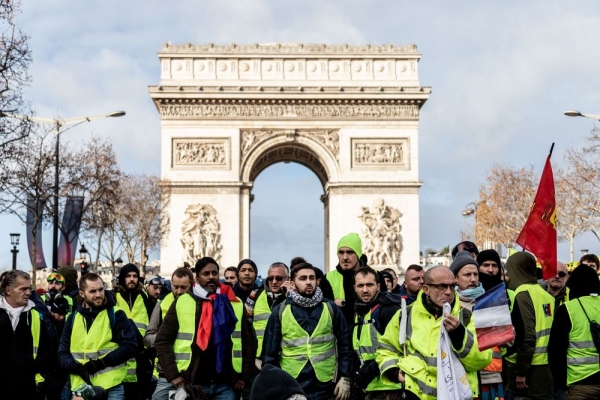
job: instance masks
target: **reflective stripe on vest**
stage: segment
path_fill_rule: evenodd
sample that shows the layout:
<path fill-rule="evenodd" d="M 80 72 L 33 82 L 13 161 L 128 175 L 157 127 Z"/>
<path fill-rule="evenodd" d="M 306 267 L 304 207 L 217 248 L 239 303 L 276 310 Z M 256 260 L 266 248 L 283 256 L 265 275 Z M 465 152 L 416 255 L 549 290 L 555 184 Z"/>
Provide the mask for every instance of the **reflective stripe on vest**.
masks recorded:
<path fill-rule="evenodd" d="M 264 336 L 264 332 L 269 318 L 271 313 L 271 310 L 268 304 L 267 295 L 264 289 L 260 294 L 256 301 L 254 309 L 253 326 L 256 333 L 257 338 L 258 342 L 258 346 L 257 350 L 256 357 L 260 357 L 262 353 L 263 342 Z"/>
<path fill-rule="evenodd" d="M 555 299 L 537 284 L 522 284 L 515 290 L 513 300 L 516 299 L 517 295 L 522 292 L 528 292 L 534 307 L 536 337 L 534 353 L 532 360 L 532 365 L 548 365 L 548 360 L 547 349 L 549 341 L 549 337 L 554 314 Z M 506 358 L 511 363 L 516 363 L 516 353 Z M 511 304 L 511 312 L 514 306 L 514 300 Z"/>
<path fill-rule="evenodd" d="M 355 324 L 353 332 L 353 347 L 361 361 L 361 365 L 363 361 L 375 360 L 377 357 L 377 349 L 381 345 L 379 341 L 380 335 L 375 326 L 372 316 L 373 309 L 371 310 L 364 316 L 363 323 L 359 324 L 358 315 L 355 315 Z M 366 392 L 386 390 L 396 390 L 402 387 L 401 383 L 393 384 L 385 384 L 380 377 L 376 376 L 369 384 L 366 389 Z M 358 334 L 360 330 L 360 340 Z M 368 325 L 368 329 L 364 328 Z"/>
<path fill-rule="evenodd" d="M 311 336 L 298 324 L 291 310 L 292 306 L 286 306 L 281 318 L 282 334 L 280 367 L 296 379 L 307 362 L 310 362 L 315 372 L 317 379 L 322 382 L 327 382 L 333 379 L 336 367 L 335 346 L 335 338 L 332 333 L 333 329 L 332 318 L 326 304 L 322 302 L 322 311 L 319 321 Z"/>
<path fill-rule="evenodd" d="M 567 351 L 567 385 L 571 385 L 580 381 L 596 373 L 600 372 L 600 359 L 599 354 L 594 344 L 588 319 L 581 307 L 582 305 L 590 320 L 600 320 L 600 298 L 596 296 L 584 296 L 579 298 L 565 303 L 571 323 L 571 329 L 569 333 L 569 345 Z"/>
<path fill-rule="evenodd" d="M 178 298 L 176 305 L 176 309 L 179 326 L 179 331 L 173 346 L 175 360 L 179 373 L 188 369 L 191 361 L 192 347 L 196 330 L 195 322 L 196 302 L 190 294 L 186 293 Z M 232 366 L 236 372 L 241 373 L 242 369 L 242 352 L 241 329 L 244 305 L 238 297 L 238 302 L 231 302 L 237 320 L 234 331 L 231 338 L 232 342 Z"/>
<path fill-rule="evenodd" d="M 326 277 L 332 288 L 334 297 L 335 298 L 331 300 L 341 299 L 345 299 L 345 294 L 343 282 L 343 275 L 336 270 L 338 269 L 334 269 L 326 274 Z"/>
<path fill-rule="evenodd" d="M 141 293 L 137 296 L 132 308 L 129 305 L 122 296 L 121 293 L 117 293 L 116 296 L 118 306 L 126 313 L 127 317 L 133 321 L 136 327 L 142 336 L 145 336 L 149 322 L 147 311 L 144 303 L 144 299 Z M 133 358 L 127 361 L 127 376 L 123 382 L 137 382 L 136 365 L 135 359 Z"/>
<path fill-rule="evenodd" d="M 102 310 L 95 318 L 88 330 L 86 328 L 87 323 L 84 317 L 79 313 L 74 316 L 71 336 L 70 351 L 76 362 L 85 363 L 91 359 L 102 358 L 111 352 L 118 348 L 118 344 L 111 341 L 113 335 L 107 310 Z M 127 375 L 126 363 L 117 366 L 105 368 L 90 376 L 91 381 L 93 385 L 99 386 L 107 390 L 122 383 Z M 85 383 L 79 375 L 70 375 L 71 388 L 74 388 Z M 114 307 L 115 314 L 121 309 Z"/>
<path fill-rule="evenodd" d="M 30 309 L 31 323 L 31 330 L 33 345 L 33 359 L 35 360 L 37 357 L 39 346 L 40 337 L 41 321 L 42 318 L 39 312 L 34 309 Z M 36 385 L 45 381 L 41 374 L 37 373 L 35 376 Z"/>

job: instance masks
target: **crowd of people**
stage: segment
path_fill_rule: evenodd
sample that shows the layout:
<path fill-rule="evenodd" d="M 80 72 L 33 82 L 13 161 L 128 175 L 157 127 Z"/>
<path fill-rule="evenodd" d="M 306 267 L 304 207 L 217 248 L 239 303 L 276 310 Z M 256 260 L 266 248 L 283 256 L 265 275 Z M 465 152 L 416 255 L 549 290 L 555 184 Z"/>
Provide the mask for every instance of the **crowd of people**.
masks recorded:
<path fill-rule="evenodd" d="M 438 382 L 441 348 L 448 349 L 465 374 L 460 383 L 468 390 L 460 397 L 485 400 L 520 399 L 600 399 L 600 300 L 599 259 L 587 253 L 571 273 L 559 262 L 555 277 L 543 282 L 534 255 L 523 251 L 512 254 L 504 265 L 495 249 L 479 251 L 473 242 L 461 242 L 453 248 L 451 266 L 407 266 L 402 285 L 393 269 L 378 271 L 368 266 L 359 235 L 351 233 L 338 240 L 338 265 L 326 274 L 302 257 L 269 265 L 264 285 L 257 285 L 258 266 L 250 259 L 241 260 L 237 267 L 226 268 L 222 279 L 218 263 L 210 257 L 199 258 L 193 267 L 176 268 L 169 282 L 156 275 L 144 282 L 136 265 L 123 265 L 114 288 L 109 291 L 99 276 L 89 272 L 77 280 L 77 270 L 64 266 L 47 276 L 48 290 L 43 296 L 32 290 L 30 275 L 18 270 L 4 272 L 0 278 L 0 380 L 2 399 L 124 399 L 128 400 L 207 399 L 229 400 L 270 399 L 350 400 L 437 399 L 448 382 Z M 480 351 L 473 307 L 483 294 L 497 288 L 505 284 L 513 334 L 508 342 Z"/>

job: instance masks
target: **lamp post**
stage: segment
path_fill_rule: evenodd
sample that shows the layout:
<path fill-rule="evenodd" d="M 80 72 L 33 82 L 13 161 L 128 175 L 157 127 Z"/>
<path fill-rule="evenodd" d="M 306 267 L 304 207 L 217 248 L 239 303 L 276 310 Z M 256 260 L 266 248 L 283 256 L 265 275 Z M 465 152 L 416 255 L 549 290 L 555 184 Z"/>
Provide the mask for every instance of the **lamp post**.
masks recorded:
<path fill-rule="evenodd" d="M 17 248 L 19 244 L 20 238 L 20 234 L 18 233 L 11 233 L 10 235 L 11 241 L 11 245 L 14 247 L 10 250 L 13 255 L 12 266 L 12 270 L 16 270 L 16 267 L 17 255 L 19 251 Z"/>
<path fill-rule="evenodd" d="M 463 217 L 468 217 L 472 215 L 474 216 L 475 222 L 474 232 L 475 240 L 474 240 L 477 244 L 477 204 L 473 202 L 471 202 L 466 205 L 464 210 L 462 212 Z"/>
<path fill-rule="evenodd" d="M 55 134 L 56 138 L 55 143 L 55 180 L 54 191 L 53 224 L 53 253 L 52 266 L 53 270 L 57 270 L 58 266 L 58 224 L 59 202 L 59 154 L 60 134 L 61 134 L 83 123 L 94 120 L 115 117 L 121 117 L 126 115 L 125 111 L 116 111 L 108 114 L 94 116 L 69 118 L 65 119 L 55 118 L 47 118 L 15 115 L 9 114 L 3 114 L 8 117 L 45 123 L 51 123 L 54 127 Z M 68 128 L 61 130 L 64 126 L 71 125 Z"/>
<path fill-rule="evenodd" d="M 600 115 L 582 113 L 578 111 L 574 110 L 568 110 L 563 113 L 567 116 L 574 117 L 581 117 L 593 119 L 598 120 L 600 121 Z"/>
<path fill-rule="evenodd" d="M 580 250 L 582 254 L 582 256 L 583 256 L 587 254 L 588 254 L 589 250 L 590 249 L 582 249 Z"/>

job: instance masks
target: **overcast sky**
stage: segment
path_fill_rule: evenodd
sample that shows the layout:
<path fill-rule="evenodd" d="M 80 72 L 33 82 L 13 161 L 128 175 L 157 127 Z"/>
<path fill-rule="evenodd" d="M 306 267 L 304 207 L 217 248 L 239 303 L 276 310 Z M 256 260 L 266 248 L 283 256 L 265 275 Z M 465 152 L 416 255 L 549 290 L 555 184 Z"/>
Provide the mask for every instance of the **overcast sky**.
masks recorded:
<path fill-rule="evenodd" d="M 560 167 L 565 149 L 580 145 L 595 121 L 563 116 L 563 110 L 571 109 L 600 114 L 600 2 L 592 0 L 579 2 L 543 1 L 340 1 L 240 0 L 184 1 L 47 0 L 25 2 L 19 25 L 29 35 L 33 53 L 32 82 L 26 94 L 39 117 L 68 117 L 101 114 L 113 110 L 126 110 L 125 118 L 98 121 L 73 129 L 64 135 L 75 148 L 92 133 L 112 138 L 122 168 L 129 173 L 160 173 L 160 132 L 158 115 L 146 88 L 159 82 L 159 62 L 156 54 L 162 43 L 218 43 L 311 42 L 334 44 L 416 44 L 422 56 L 419 68 L 421 86 L 431 86 L 433 93 L 421 112 L 420 126 L 421 232 L 421 249 L 455 244 L 470 222 L 460 215 L 466 204 L 477 199 L 479 186 L 492 164 L 533 165 L 539 175 L 551 143 L 556 141 L 553 162 Z M 256 180 L 252 208 L 252 256 L 262 268 L 275 259 L 287 260 L 301 254 L 318 265 L 323 258 L 323 208 L 319 198 L 323 190 L 313 172 L 294 164 L 278 164 L 265 170 Z M 10 267 L 9 232 L 25 233 L 25 228 L 14 216 L 1 216 L 0 221 L 0 267 Z M 600 244 L 591 233 L 579 237 L 575 245 L 577 259 L 583 247 L 600 253 Z M 559 245 L 559 259 L 568 259 L 568 245 Z M 26 269 L 25 246 L 22 242 L 19 266 Z"/>

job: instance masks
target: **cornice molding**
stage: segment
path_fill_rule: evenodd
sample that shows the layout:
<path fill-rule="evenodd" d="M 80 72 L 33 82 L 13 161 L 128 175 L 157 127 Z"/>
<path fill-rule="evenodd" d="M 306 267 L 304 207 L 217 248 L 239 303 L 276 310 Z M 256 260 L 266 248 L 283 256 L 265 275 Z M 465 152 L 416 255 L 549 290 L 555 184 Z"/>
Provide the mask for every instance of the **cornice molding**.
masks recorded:
<path fill-rule="evenodd" d="M 419 55 L 416 45 L 412 44 L 399 46 L 391 44 L 375 45 L 335 45 L 304 43 L 283 43 L 242 45 L 234 44 L 223 45 L 207 44 L 193 44 L 189 43 L 180 45 L 176 44 L 164 43 L 159 55 L 167 53 L 194 54 L 208 54 L 212 55 L 221 54 L 232 54 L 241 55 L 245 54 L 258 55 L 263 54 L 274 55 L 281 54 L 304 55 L 345 55 L 349 57 L 358 55 L 362 56 L 373 55 Z"/>

